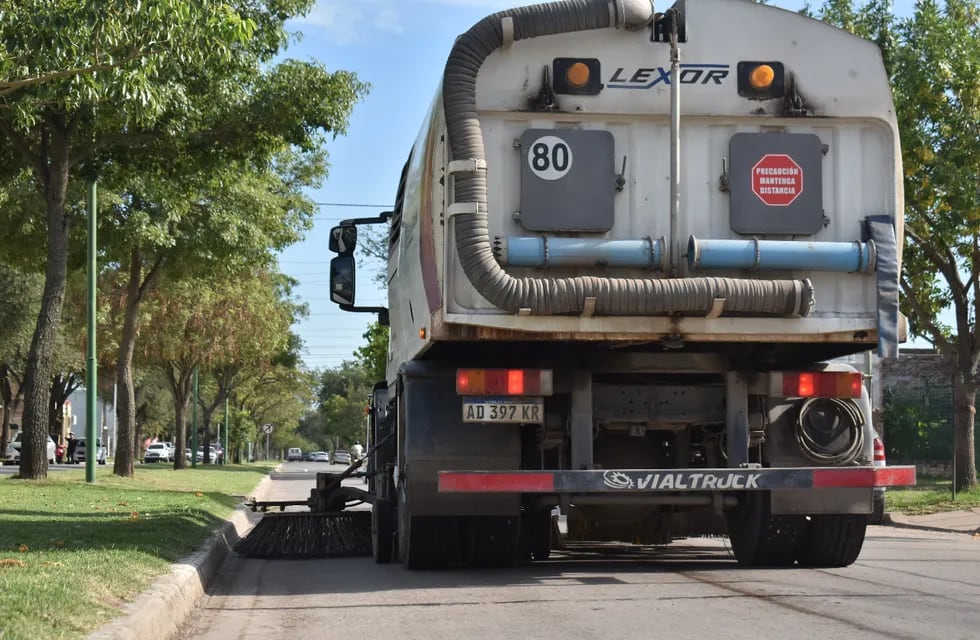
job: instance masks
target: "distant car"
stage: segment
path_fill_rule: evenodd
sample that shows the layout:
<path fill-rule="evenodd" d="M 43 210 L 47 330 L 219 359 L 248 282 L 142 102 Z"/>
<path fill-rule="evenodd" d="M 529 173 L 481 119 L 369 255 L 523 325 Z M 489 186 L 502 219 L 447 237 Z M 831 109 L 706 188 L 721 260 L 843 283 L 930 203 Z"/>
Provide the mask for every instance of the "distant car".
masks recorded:
<path fill-rule="evenodd" d="M 86 438 L 78 438 L 74 454 L 74 460 L 76 464 L 85 462 L 86 458 L 87 450 Z M 107 464 L 107 447 L 102 443 L 100 439 L 96 439 L 96 444 L 97 452 L 94 458 L 98 464 L 103 465 Z"/>
<path fill-rule="evenodd" d="M 174 452 L 167 443 L 154 443 L 149 445 L 145 453 L 144 458 L 144 463 L 157 462 L 173 462 L 174 458 Z"/>
<path fill-rule="evenodd" d="M 209 462 L 214 463 L 218 460 L 218 454 L 214 447 L 209 447 Z M 204 447 L 199 447 L 196 453 L 196 462 L 204 462 Z M 190 450 L 185 450 L 185 456 L 189 461 L 191 458 L 191 454 Z"/>
<path fill-rule="evenodd" d="M 19 464 L 20 458 L 20 450 L 22 441 L 23 431 L 19 431 L 15 436 L 13 440 L 9 443 L 3 459 L 3 464 Z M 56 460 L 56 444 L 51 436 L 47 437 L 47 458 L 49 464 L 54 464 Z"/>
<path fill-rule="evenodd" d="M 311 461 L 316 462 L 323 462 L 330 463 L 330 457 L 328 453 L 323 451 L 318 451 L 311 454 Z"/>
<path fill-rule="evenodd" d="M 342 449 L 338 449 L 333 452 L 333 464 L 339 464 L 350 465 L 352 461 L 349 451 Z"/>
<path fill-rule="evenodd" d="M 297 447 L 293 447 L 288 449 L 287 454 L 287 461 L 302 461 L 303 457 L 303 453 L 301 449 Z"/>

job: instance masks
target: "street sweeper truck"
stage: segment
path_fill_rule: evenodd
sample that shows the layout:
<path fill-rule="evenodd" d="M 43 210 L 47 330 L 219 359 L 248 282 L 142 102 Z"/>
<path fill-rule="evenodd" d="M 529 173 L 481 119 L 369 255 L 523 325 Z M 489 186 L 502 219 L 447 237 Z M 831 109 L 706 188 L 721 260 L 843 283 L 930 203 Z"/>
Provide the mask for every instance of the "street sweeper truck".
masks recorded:
<path fill-rule="evenodd" d="M 879 50 L 873 43 L 791 11 L 742 0 L 682 0 L 662 8 L 647 0 L 567 0 L 500 12 L 483 19 L 455 41 L 437 93 L 402 172 L 394 209 L 375 218 L 350 219 L 331 230 L 330 297 L 345 310 L 374 312 L 391 327 L 386 379 L 373 390 L 368 468 L 374 558 L 420 568 L 459 563 L 487 565 L 547 557 L 559 540 L 658 545 L 685 536 L 727 535 L 739 564 L 846 567 L 860 552 L 876 487 L 915 484 L 913 467 L 876 467 L 869 395 L 861 372 L 835 359 L 871 349 L 893 357 L 905 331 L 897 300 L 903 233 L 902 171 L 894 106 Z M 387 225 L 387 307 L 358 307 L 354 294 L 357 228 L 369 222 Z"/>

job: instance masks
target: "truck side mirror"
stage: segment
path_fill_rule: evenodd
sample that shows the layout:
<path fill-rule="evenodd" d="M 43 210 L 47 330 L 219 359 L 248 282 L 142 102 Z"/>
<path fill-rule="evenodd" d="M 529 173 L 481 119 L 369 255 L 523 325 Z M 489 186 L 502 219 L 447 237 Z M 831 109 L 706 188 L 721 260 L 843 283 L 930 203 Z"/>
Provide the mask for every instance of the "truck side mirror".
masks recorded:
<path fill-rule="evenodd" d="M 347 256 L 352 254 L 357 244 L 357 230 L 356 226 L 348 224 L 342 224 L 331 229 L 329 239 L 329 249 L 333 252 L 340 254 L 342 256 Z"/>
<path fill-rule="evenodd" d="M 340 305 L 354 306 L 355 296 L 355 261 L 353 256 L 348 253 L 339 255 L 331 260 L 330 267 L 330 297 L 332 301 Z"/>

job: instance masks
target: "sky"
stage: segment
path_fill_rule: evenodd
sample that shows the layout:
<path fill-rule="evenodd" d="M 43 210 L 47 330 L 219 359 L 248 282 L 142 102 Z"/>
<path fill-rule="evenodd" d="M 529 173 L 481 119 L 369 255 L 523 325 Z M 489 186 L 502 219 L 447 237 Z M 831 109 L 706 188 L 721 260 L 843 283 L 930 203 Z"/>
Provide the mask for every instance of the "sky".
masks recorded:
<path fill-rule="evenodd" d="M 435 94 L 449 52 L 456 37 L 484 17 L 496 11 L 532 3 L 517 0 L 320 0 L 307 16 L 289 22 L 290 29 L 300 35 L 284 57 L 318 60 L 330 69 L 352 71 L 371 86 L 369 94 L 355 106 L 347 133 L 328 142 L 330 170 L 323 187 L 310 193 L 319 206 L 314 225 L 303 240 L 280 253 L 280 270 L 300 282 L 294 293 L 309 306 L 310 316 L 292 327 L 305 342 L 304 361 L 310 369 L 333 368 L 354 357 L 353 352 L 365 342 L 362 337 L 369 323 L 376 319 L 376 314 L 343 312 L 329 300 L 328 286 L 330 253 L 326 247 L 329 229 L 345 218 L 374 216 L 392 207 L 401 170 Z M 387 306 L 386 294 L 373 283 L 374 270 L 363 255 L 358 254 L 357 304 L 361 306 Z M 769 3 L 794 11 L 803 6 L 803 0 L 780 0 Z M 911 9 L 911 0 L 898 0 L 896 13 L 907 16 Z M 659 12 L 673 3 L 655 4 Z"/>

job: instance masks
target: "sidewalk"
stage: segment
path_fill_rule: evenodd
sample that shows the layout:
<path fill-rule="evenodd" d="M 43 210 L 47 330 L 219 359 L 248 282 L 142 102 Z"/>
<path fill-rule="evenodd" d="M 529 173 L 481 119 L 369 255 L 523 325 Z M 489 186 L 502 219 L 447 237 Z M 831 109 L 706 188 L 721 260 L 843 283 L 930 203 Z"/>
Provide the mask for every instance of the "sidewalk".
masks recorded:
<path fill-rule="evenodd" d="M 951 511 L 925 515 L 907 515 L 899 513 L 886 513 L 882 524 L 889 526 L 934 531 L 942 531 L 958 533 L 972 534 L 980 536 L 980 507 L 966 510 Z"/>

